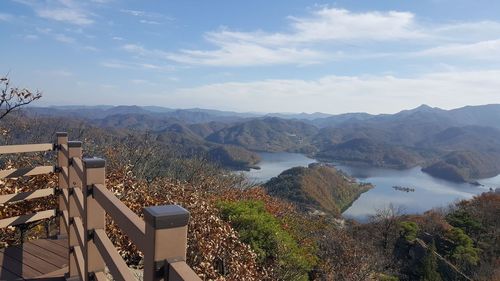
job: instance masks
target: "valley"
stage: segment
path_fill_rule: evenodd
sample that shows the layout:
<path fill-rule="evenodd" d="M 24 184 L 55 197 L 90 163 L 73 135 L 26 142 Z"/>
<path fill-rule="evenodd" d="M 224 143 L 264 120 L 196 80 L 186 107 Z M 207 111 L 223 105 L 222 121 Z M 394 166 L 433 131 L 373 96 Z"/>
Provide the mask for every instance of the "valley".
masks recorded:
<path fill-rule="evenodd" d="M 327 207 L 328 212 L 340 214 L 342 210 L 345 217 L 363 221 L 380 209 L 392 203 L 403 208 L 405 213 L 420 213 L 436 207 L 443 207 L 459 199 L 467 199 L 482 192 L 500 187 L 500 181 L 495 180 L 500 170 L 500 128 L 490 118 L 500 120 L 500 105 L 489 105 L 457 109 L 448 111 L 424 106 L 390 115 L 374 115 L 359 113 L 337 115 L 305 114 L 292 115 L 280 114 L 261 115 L 196 109 L 188 110 L 173 110 L 156 107 L 122 106 L 114 107 L 76 107 L 32 108 L 24 113 L 39 123 L 39 137 L 57 130 L 54 125 L 76 128 L 103 142 L 111 140 L 145 139 L 163 152 L 153 157 L 157 166 L 153 175 L 170 166 L 168 159 L 175 153 L 174 157 L 205 159 L 224 169 L 239 171 L 253 184 L 263 184 L 287 170 L 296 167 L 305 167 L 314 162 L 334 163 L 338 169 L 362 182 L 372 183 L 376 187 L 350 199 L 353 206 Z M 399 192 L 391 187 L 410 185 L 416 192 L 406 193 Z M 74 116 L 62 122 L 59 116 Z M 21 140 L 25 134 L 13 134 Z"/>
<path fill-rule="evenodd" d="M 124 106 L 108 107 L 71 107 L 31 108 L 29 114 L 33 116 L 54 117 L 68 115 L 97 127 L 151 132 L 166 145 L 175 144 L 188 153 L 203 154 L 227 168 L 238 170 L 255 167 L 258 162 L 257 152 L 297 152 L 325 162 L 336 162 L 359 166 L 404 169 L 420 167 L 431 176 L 459 183 L 475 182 L 479 179 L 492 177 L 500 174 L 500 121 L 500 105 L 471 106 L 450 110 L 444 110 L 423 105 L 417 108 L 393 114 L 372 115 L 365 113 L 352 113 L 336 115 L 318 114 L 269 114 L 243 113 L 198 109 L 173 109 L 157 107 Z"/>

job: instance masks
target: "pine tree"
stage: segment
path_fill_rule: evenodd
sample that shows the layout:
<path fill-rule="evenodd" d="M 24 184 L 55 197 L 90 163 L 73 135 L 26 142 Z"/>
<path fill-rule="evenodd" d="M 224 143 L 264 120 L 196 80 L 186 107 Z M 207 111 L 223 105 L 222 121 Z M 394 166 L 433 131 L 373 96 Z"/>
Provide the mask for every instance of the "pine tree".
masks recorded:
<path fill-rule="evenodd" d="M 442 279 L 438 271 L 437 270 L 437 259 L 435 254 L 433 253 L 437 250 L 436 249 L 434 241 L 433 241 L 430 248 L 428 248 L 426 256 L 423 262 L 421 281 L 441 281 Z"/>

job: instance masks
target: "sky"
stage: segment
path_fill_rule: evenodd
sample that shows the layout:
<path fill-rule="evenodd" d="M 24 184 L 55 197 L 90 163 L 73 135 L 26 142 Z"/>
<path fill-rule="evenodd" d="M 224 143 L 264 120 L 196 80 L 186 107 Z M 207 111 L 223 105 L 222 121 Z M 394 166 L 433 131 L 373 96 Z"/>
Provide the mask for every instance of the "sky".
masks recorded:
<path fill-rule="evenodd" d="M 349 112 L 392 113 L 424 104 L 447 109 L 471 105 L 500 103 L 500 0 L 366 0 L 350 1 L 258 0 L 246 1 L 224 0 L 205 1 L 137 0 L 1 0 L 0 5 L 0 75 L 8 75 L 13 85 L 42 91 L 43 97 L 36 105 L 154 105 L 175 108 L 203 108 L 249 112 L 321 112 L 335 114 Z"/>

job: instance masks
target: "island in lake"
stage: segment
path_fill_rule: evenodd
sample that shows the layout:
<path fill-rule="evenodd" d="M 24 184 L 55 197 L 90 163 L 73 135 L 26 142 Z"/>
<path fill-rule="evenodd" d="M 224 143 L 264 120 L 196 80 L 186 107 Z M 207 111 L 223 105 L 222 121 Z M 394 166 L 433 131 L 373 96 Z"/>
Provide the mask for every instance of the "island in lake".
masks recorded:
<path fill-rule="evenodd" d="M 415 192 L 415 189 L 410 187 L 407 187 L 396 185 L 391 187 L 393 188 L 393 189 L 398 191 L 409 192 Z"/>
<path fill-rule="evenodd" d="M 339 215 L 345 210 L 363 193 L 374 187 L 370 184 L 364 183 L 359 183 L 353 178 L 332 166 L 324 164 L 315 163 L 305 167 L 295 167 L 284 171 L 279 175 L 268 181 L 264 186 L 271 195 L 288 200 L 296 204 L 302 209 L 314 213 L 323 213 L 335 215 Z"/>

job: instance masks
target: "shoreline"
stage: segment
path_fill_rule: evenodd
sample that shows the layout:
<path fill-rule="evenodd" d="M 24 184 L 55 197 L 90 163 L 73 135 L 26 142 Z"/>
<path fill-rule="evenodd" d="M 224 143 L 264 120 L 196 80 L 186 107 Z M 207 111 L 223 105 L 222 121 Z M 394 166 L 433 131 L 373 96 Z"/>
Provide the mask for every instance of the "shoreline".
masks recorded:
<path fill-rule="evenodd" d="M 376 168 L 394 170 L 398 171 L 402 171 L 409 170 L 414 168 L 419 167 L 422 172 L 436 179 L 443 180 L 450 183 L 467 184 L 474 186 L 481 187 L 485 186 L 478 181 L 490 179 L 500 175 L 500 174 L 495 175 L 491 177 L 479 178 L 475 179 L 471 179 L 467 181 L 454 181 L 444 177 L 437 176 L 431 173 L 427 172 L 423 166 L 419 164 L 412 166 L 399 166 L 391 165 L 379 166 L 375 166 L 365 162 L 359 161 L 336 160 L 318 157 L 314 157 L 309 154 L 294 152 L 278 152 L 260 151 L 255 152 L 258 153 L 294 153 L 302 155 L 310 159 L 314 160 L 318 163 L 328 164 L 333 166 L 342 165 L 350 166 L 360 168 Z M 242 169 L 238 171 L 260 170 L 262 168 L 258 165 L 262 162 L 260 161 L 252 166 L 244 167 L 247 169 Z"/>

